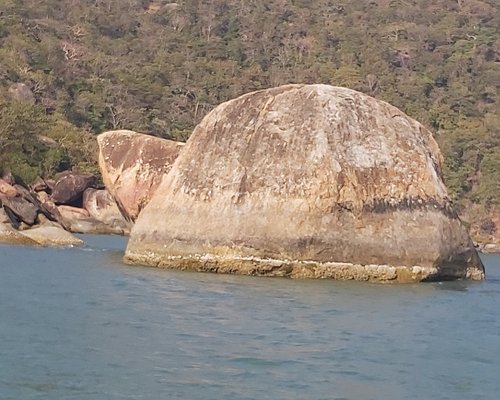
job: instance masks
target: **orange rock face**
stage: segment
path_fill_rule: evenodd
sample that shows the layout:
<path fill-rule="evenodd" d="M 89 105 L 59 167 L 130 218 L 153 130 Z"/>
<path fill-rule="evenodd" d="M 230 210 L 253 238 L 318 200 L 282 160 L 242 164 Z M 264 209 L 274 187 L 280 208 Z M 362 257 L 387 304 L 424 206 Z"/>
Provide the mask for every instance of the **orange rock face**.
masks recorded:
<path fill-rule="evenodd" d="M 2 179 L 0 179 L 0 196 L 11 197 L 15 197 L 17 194 L 17 190 L 11 185 Z"/>
<path fill-rule="evenodd" d="M 123 130 L 106 132 L 98 136 L 99 152 L 99 163 L 105 186 L 115 199 L 122 212 L 127 219 L 134 221 L 151 198 L 162 179 L 170 170 L 184 144 L 130 131 Z"/>
<path fill-rule="evenodd" d="M 162 182 L 133 227 L 125 258 L 130 262 L 177 268 L 246 274 L 404 282 L 462 278 L 483 279 L 484 269 L 469 237 L 453 209 L 441 177 L 441 154 L 431 132 L 393 106 L 352 90 L 324 85 L 287 85 L 242 96 L 218 106 L 197 126 L 170 172 Z"/>

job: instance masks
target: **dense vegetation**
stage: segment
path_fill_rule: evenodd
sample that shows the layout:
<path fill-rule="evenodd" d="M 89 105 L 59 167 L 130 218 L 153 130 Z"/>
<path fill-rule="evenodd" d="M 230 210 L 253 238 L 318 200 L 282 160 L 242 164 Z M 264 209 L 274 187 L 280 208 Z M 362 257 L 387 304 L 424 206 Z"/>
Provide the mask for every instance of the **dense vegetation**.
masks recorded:
<path fill-rule="evenodd" d="M 500 202 L 500 93 L 500 3 L 496 0 L 183 0 L 175 2 L 152 0 L 0 0 L 0 170 L 10 170 L 27 181 L 39 174 L 51 174 L 67 167 L 95 170 L 95 147 L 92 135 L 108 129 L 126 128 L 185 141 L 196 123 L 217 104 L 246 92 L 291 82 L 326 83 L 357 89 L 392 103 L 433 130 L 445 156 L 447 184 L 453 196 L 463 204 L 477 203 L 487 208 Z"/>

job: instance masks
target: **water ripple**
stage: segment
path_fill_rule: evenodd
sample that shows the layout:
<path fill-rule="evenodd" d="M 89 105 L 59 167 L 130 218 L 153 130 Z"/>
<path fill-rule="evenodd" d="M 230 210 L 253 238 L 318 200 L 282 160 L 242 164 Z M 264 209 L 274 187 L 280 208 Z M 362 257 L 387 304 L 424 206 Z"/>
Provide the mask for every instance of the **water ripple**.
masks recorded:
<path fill-rule="evenodd" d="M 353 282 L 307 281 L 201 274 L 126 266 L 121 261 L 124 238 L 82 236 L 89 243 L 85 249 L 35 249 L 3 246 L 0 288 L 0 400 L 35 399 L 105 400 L 124 399 L 184 399 L 195 400 L 314 399 L 360 400 L 369 399 L 495 399 L 500 391 L 497 374 L 500 369 L 500 316 L 496 305 L 500 300 L 500 256 L 485 257 L 488 275 L 486 282 L 451 282 L 416 285 L 376 285 Z"/>

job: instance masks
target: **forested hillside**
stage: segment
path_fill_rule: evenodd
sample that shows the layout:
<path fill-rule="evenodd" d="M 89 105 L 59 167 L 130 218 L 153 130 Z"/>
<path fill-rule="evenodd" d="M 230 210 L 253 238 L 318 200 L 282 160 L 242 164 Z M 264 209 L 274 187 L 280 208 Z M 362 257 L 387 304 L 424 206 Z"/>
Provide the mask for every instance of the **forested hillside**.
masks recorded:
<path fill-rule="evenodd" d="M 50 174 L 69 167 L 95 171 L 95 152 L 93 135 L 109 129 L 126 128 L 180 140 L 187 139 L 192 129 L 208 111 L 221 102 L 253 90 L 289 83 L 326 83 L 356 89 L 391 103 L 431 128 L 441 146 L 446 160 L 446 182 L 454 198 L 462 204 L 478 204 L 485 208 L 500 203 L 500 35 L 500 2 L 496 0 L 182 0 L 176 2 L 155 0 L 0 0 L 0 172 L 10 170 L 28 182 L 39 174 Z"/>

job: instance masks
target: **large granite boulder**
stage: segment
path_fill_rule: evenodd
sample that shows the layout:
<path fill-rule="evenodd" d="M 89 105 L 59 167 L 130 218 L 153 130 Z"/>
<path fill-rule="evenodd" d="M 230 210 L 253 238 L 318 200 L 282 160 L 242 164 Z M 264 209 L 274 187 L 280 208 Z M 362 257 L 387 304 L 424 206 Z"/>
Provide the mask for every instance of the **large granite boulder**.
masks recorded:
<path fill-rule="evenodd" d="M 105 186 L 114 198 L 125 217 L 133 221 L 137 218 L 140 212 L 149 201 L 160 183 L 163 177 L 171 168 L 180 151 L 184 144 L 182 143 L 125 130 L 106 132 L 98 136 L 99 154 L 99 164 Z"/>
<path fill-rule="evenodd" d="M 259 275 L 403 282 L 484 277 L 484 268 L 463 226 L 452 208 L 441 175 L 442 157 L 431 132 L 393 106 L 352 90 L 324 85 L 288 85 L 248 94 L 218 106 L 197 126 L 170 172 L 163 181 L 133 227 L 125 257 L 127 262 L 186 269 Z"/>

